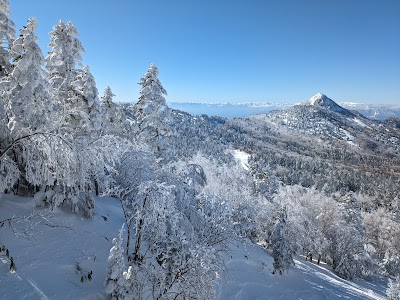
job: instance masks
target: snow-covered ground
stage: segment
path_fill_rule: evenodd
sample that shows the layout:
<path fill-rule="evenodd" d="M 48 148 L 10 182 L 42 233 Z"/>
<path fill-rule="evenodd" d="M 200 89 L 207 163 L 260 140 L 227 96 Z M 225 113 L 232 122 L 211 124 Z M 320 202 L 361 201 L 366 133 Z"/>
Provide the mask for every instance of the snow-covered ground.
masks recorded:
<path fill-rule="evenodd" d="M 248 170 L 249 170 L 249 167 L 248 160 L 250 156 L 251 155 L 243 151 L 237 149 L 232 151 L 232 154 L 235 158 L 240 164 L 243 169 Z"/>
<path fill-rule="evenodd" d="M 34 207 L 33 199 L 5 195 L 0 200 L 0 221 L 12 218 L 11 223 L 5 222 L 0 231 L 0 243 L 5 244 L 14 258 L 16 269 L 15 273 L 8 272 L 9 262 L 0 254 L 0 299 L 104 299 L 104 282 L 106 274 L 107 260 L 111 243 L 123 221 L 123 216 L 118 200 L 109 197 L 97 198 L 94 218 L 90 220 L 61 209 L 51 212 L 46 209 L 38 209 Z M 231 251 L 225 255 L 227 272 L 221 275 L 221 282 L 217 290 L 218 299 L 363 299 L 385 299 L 384 294 L 386 284 L 385 280 L 377 280 L 370 282 L 359 280 L 352 282 L 346 281 L 336 276 L 323 265 L 307 262 L 301 257 L 296 262 L 296 268 L 282 276 L 272 274 L 273 258 L 261 247 L 250 243 L 234 241 L 231 245 Z M 92 271 L 92 281 L 88 281 L 88 274 Z"/>
<path fill-rule="evenodd" d="M 373 282 L 369 282 L 362 280 L 357 280 L 353 282 L 347 281 L 335 275 L 323 264 L 319 265 L 306 261 L 302 258 L 295 259 L 296 267 L 288 273 L 283 275 L 273 275 L 273 258 L 262 248 L 256 245 L 248 243 L 240 244 L 236 243 L 231 246 L 232 251 L 227 258 L 227 267 L 228 271 L 223 277 L 222 283 L 219 288 L 219 299 L 253 300 L 258 299 L 285 299 L 289 300 L 296 299 L 308 300 L 331 299 L 350 299 L 354 300 L 379 299 L 385 299 L 385 293 L 386 281 L 381 279 L 377 279 Z"/>
<path fill-rule="evenodd" d="M 16 273 L 8 272 L 9 263 L 4 264 L 0 261 L 0 299 L 104 299 L 104 284 L 106 273 L 106 264 L 112 242 L 123 222 L 123 216 L 118 200 L 111 198 L 97 198 L 95 216 L 91 221 L 78 215 L 65 211 L 57 210 L 51 213 L 46 209 L 35 209 L 33 199 L 5 195 L 0 200 L 0 221 L 11 217 L 18 218 L 11 222 L 11 228 L 6 223 L 0 230 L 0 242 L 6 245 L 14 259 L 16 266 Z M 92 281 L 87 280 L 88 272 L 93 272 Z"/>

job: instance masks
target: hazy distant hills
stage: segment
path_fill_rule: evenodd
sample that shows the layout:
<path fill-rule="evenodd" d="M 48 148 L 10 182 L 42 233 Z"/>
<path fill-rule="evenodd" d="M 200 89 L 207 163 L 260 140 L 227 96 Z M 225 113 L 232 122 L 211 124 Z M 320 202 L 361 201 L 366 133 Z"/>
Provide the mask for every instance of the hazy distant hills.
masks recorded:
<path fill-rule="evenodd" d="M 366 117 L 371 119 L 384 120 L 391 117 L 400 117 L 400 105 L 384 105 L 366 104 L 358 103 L 344 102 L 339 105 L 350 110 L 356 110 L 362 114 Z"/>
<path fill-rule="evenodd" d="M 188 102 L 184 103 L 172 102 L 167 104 L 171 108 L 187 112 L 193 115 L 200 115 L 204 114 L 210 116 L 218 116 L 226 118 L 238 118 L 245 117 L 256 114 L 264 114 L 273 110 L 279 110 L 288 108 L 292 106 L 291 104 L 283 103 L 271 103 L 267 102 L 259 103 L 252 102 L 244 103 L 202 103 Z"/>
<path fill-rule="evenodd" d="M 289 108 L 293 106 L 292 104 L 284 103 L 276 103 L 266 102 L 258 103 L 254 102 L 242 103 L 202 103 L 188 102 L 184 103 L 173 102 L 168 103 L 169 107 L 187 112 L 193 115 L 200 115 L 205 114 L 209 116 L 218 116 L 226 118 L 233 118 L 244 117 L 256 114 L 264 114 L 274 110 L 280 110 Z M 382 120 L 392 117 L 400 117 L 400 105 L 374 105 L 348 102 L 339 103 L 340 106 L 349 110 L 354 110 L 371 119 Z"/>

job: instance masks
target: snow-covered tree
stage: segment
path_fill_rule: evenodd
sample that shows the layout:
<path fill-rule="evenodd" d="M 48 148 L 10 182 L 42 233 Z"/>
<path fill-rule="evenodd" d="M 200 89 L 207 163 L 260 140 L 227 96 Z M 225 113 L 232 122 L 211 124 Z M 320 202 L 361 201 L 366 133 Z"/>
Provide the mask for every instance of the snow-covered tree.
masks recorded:
<path fill-rule="evenodd" d="M 112 108 L 114 105 L 113 98 L 115 95 L 112 91 L 110 87 L 108 86 L 107 86 L 104 91 L 104 95 L 102 97 L 102 101 L 104 106 L 108 108 Z"/>
<path fill-rule="evenodd" d="M 76 67 L 81 65 L 82 58 L 81 53 L 85 51 L 82 45 L 78 38 L 79 34 L 76 28 L 72 22 L 64 23 L 61 19 L 58 24 L 54 26 L 52 31 L 50 33 L 51 42 L 49 44 L 51 50 L 46 57 L 46 68 L 49 74 L 49 80 L 53 90 L 53 95 L 60 103 L 64 104 L 69 97 L 68 95 L 72 88 L 71 84 L 74 80 L 77 73 Z"/>
<path fill-rule="evenodd" d="M 388 286 L 386 292 L 386 294 L 388 298 L 388 300 L 400 300 L 400 276 L 397 276 L 394 280 L 390 279 L 388 281 Z"/>
<path fill-rule="evenodd" d="M 108 267 L 106 281 L 106 286 L 105 290 L 106 294 L 109 299 L 125 299 L 122 297 L 126 294 L 125 287 L 126 281 L 124 277 L 124 273 L 126 269 L 125 264 L 125 259 L 123 255 L 123 245 L 122 247 L 123 238 L 124 224 L 119 231 L 118 238 L 113 238 L 113 246 L 110 250 L 108 261 Z"/>
<path fill-rule="evenodd" d="M 152 150 L 156 152 L 159 155 L 166 150 L 165 139 L 170 133 L 171 129 L 168 125 L 169 111 L 164 97 L 167 93 L 161 84 L 158 78 L 158 68 L 152 63 L 145 75 L 141 78 L 139 84 L 141 85 L 139 101 L 134 106 L 135 118 L 136 116 L 139 129 L 139 138 L 149 144 Z"/>
<path fill-rule="evenodd" d="M 21 176 L 21 173 L 19 169 L 17 164 L 4 152 L 0 154 L 0 196 L 6 190 L 10 190 Z"/>
<path fill-rule="evenodd" d="M 65 119 L 67 126 L 75 130 L 74 135 L 80 135 L 94 130 L 98 133 L 101 133 L 103 129 L 103 125 L 101 108 L 95 81 L 93 76 L 90 71 L 89 67 L 85 66 L 82 71 L 79 71 L 76 75 L 73 82 L 71 82 L 72 90 L 68 99 L 68 105 L 69 107 L 68 114 Z"/>
<path fill-rule="evenodd" d="M 15 38 L 15 25 L 10 17 L 9 4 L 8 0 L 0 0 L 0 78 L 7 74 L 11 71 L 10 59 L 9 50 Z"/>
<path fill-rule="evenodd" d="M 355 277 L 368 277 L 374 274 L 375 270 L 374 264 L 368 252 L 365 244 L 366 238 L 365 231 L 362 225 L 360 210 L 357 199 L 351 192 L 340 200 L 343 200 L 340 206 L 341 220 L 337 220 L 331 229 L 334 229 L 332 248 L 333 264 L 332 266 L 335 272 L 341 276 L 348 279 L 352 279 Z"/>
<path fill-rule="evenodd" d="M 207 244 L 207 239 L 202 239 L 184 213 L 178 209 L 176 199 L 177 192 L 176 187 L 154 182 L 145 182 L 140 185 L 134 200 L 133 206 L 136 211 L 135 226 L 136 230 L 132 254 L 130 256 L 134 275 L 130 279 L 133 284 L 137 281 L 145 278 L 148 291 L 135 291 L 135 295 L 140 295 L 144 298 L 157 299 L 185 299 L 192 298 L 209 299 L 213 297 L 213 285 L 218 265 L 217 244 Z"/>
<path fill-rule="evenodd" d="M 373 247 L 376 253 L 376 256 L 380 263 L 382 270 L 385 275 L 396 276 L 400 274 L 400 224 L 394 220 L 392 216 L 387 214 L 387 213 L 382 207 L 377 210 L 363 214 L 363 226 L 365 227 L 369 244 Z"/>
<path fill-rule="evenodd" d="M 150 112 L 154 109 L 163 109 L 166 105 L 165 99 L 162 95 L 168 95 L 158 78 L 158 73 L 159 73 L 158 69 L 154 64 L 150 64 L 149 68 L 145 75 L 141 78 L 139 84 L 142 86 L 140 91 L 140 95 L 138 103 L 144 111 Z"/>
<path fill-rule="evenodd" d="M 278 214 L 277 220 L 274 227 L 271 238 L 272 248 L 272 255 L 274 259 L 274 264 L 273 262 L 274 270 L 274 274 L 278 273 L 282 274 L 287 271 L 292 267 L 294 268 L 293 251 L 286 237 L 287 210 L 284 206 L 283 207 Z"/>
<path fill-rule="evenodd" d="M 278 191 L 279 185 L 278 179 L 270 167 L 267 162 L 259 159 L 252 158 L 248 160 L 250 161 L 250 172 L 253 178 L 254 191 L 261 194 L 268 199 L 272 199 L 273 195 Z"/>
<path fill-rule="evenodd" d="M 290 241 L 294 251 L 298 254 L 312 254 L 314 258 L 323 257 L 330 242 L 325 235 L 324 228 L 331 226 L 324 223 L 326 218 L 330 217 L 334 218 L 333 212 L 337 209 L 337 204 L 329 198 L 313 189 L 307 189 L 300 186 L 287 186 L 281 188 L 275 198 L 275 202 L 285 206 L 288 210 L 287 231 L 287 239 Z M 326 222 L 331 221 L 329 218 Z"/>
<path fill-rule="evenodd" d="M 107 132 L 120 135 L 125 135 L 128 133 L 126 117 L 125 117 L 121 107 L 115 103 L 113 101 L 114 94 L 109 86 L 107 86 L 102 97 L 102 104 L 101 102 L 102 108 L 103 118 L 106 124 Z"/>
<path fill-rule="evenodd" d="M 10 129 L 20 136 L 30 130 L 36 131 L 45 129 L 48 130 L 52 125 L 51 116 L 53 102 L 48 91 L 48 87 L 46 79 L 46 75 L 42 67 L 44 60 L 41 50 L 37 44 L 38 39 L 35 33 L 38 21 L 34 18 L 30 18 L 27 25 L 20 30 L 20 35 L 13 43 L 10 51 L 14 65 L 13 69 L 7 80 L 0 83 L 5 86 L 6 91 L 5 96 L 7 100 L 7 111 Z"/>
<path fill-rule="evenodd" d="M 116 194 L 121 198 L 128 231 L 128 243 L 126 248 L 129 259 L 129 267 L 126 273 L 127 287 L 126 292 L 130 295 L 134 295 L 134 299 L 186 299 L 191 298 L 208 299 L 213 298 L 214 284 L 220 261 L 218 253 L 224 248 L 225 240 L 229 237 L 228 230 L 228 218 L 224 218 L 224 205 L 215 197 L 207 197 L 203 195 L 195 196 L 201 189 L 197 182 L 203 185 L 205 178 L 199 179 L 193 174 L 191 165 L 180 167 L 172 163 L 167 164 L 160 168 L 155 155 L 148 152 L 138 151 L 125 153 L 118 169 L 117 181 L 120 185 L 120 191 Z M 198 165 L 195 169 L 195 174 L 202 173 L 201 169 Z"/>
<path fill-rule="evenodd" d="M 271 212 L 271 203 L 268 202 L 262 194 L 254 194 L 253 187 L 253 179 L 250 174 L 243 169 L 237 162 L 230 164 L 220 162 L 207 158 L 203 153 L 199 152 L 191 159 L 191 163 L 201 166 L 205 174 L 207 181 L 202 192 L 207 195 L 217 197 L 228 203 L 227 207 L 230 207 L 230 217 L 236 232 L 240 236 L 254 239 L 261 236 L 261 228 L 265 222 L 265 218 L 270 218 L 266 216 Z"/>

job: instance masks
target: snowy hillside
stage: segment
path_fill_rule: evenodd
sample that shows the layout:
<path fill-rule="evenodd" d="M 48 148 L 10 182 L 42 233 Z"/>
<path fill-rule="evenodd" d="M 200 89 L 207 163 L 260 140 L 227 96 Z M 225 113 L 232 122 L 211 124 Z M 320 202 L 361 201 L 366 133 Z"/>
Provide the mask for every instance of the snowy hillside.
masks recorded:
<path fill-rule="evenodd" d="M 122 209 L 118 200 L 110 197 L 98 198 L 93 220 L 83 219 L 78 215 L 60 210 L 51 212 L 46 209 L 34 209 L 34 199 L 5 195 L 0 202 L 0 220 L 10 219 L 2 230 L 2 239 L 8 241 L 8 249 L 15 258 L 16 272 L 9 273 L 6 259 L 0 261 L 1 300 L 28 299 L 105 299 L 104 288 L 109 250 L 113 246 L 111 242 L 123 222 Z M 385 299 L 384 294 L 387 281 L 379 279 L 369 282 L 362 280 L 351 282 L 344 280 L 333 274 L 325 264 L 317 265 L 315 260 L 312 264 L 301 256 L 295 260 L 296 268 L 283 275 L 273 275 L 273 259 L 262 247 L 243 240 L 242 242 L 231 240 L 230 251 L 224 256 L 226 271 L 219 274 L 221 279 L 217 290 L 218 300 L 233 299 L 241 300 L 270 299 Z"/>
<path fill-rule="evenodd" d="M 232 245 L 232 254 L 227 260 L 227 272 L 223 277 L 219 290 L 219 299 L 254 300 L 271 299 L 269 300 L 282 299 L 288 300 L 295 299 L 311 299 L 315 300 L 334 299 L 347 299 L 358 300 L 377 299 L 382 300 L 386 299 L 385 294 L 386 281 L 381 279 L 376 279 L 371 282 L 360 280 L 353 282 L 346 281 L 332 273 L 325 264 L 317 265 L 315 259 L 313 263 L 304 260 L 304 257 L 299 257 L 295 260 L 296 266 L 292 271 L 280 277 L 272 274 L 273 268 L 273 258 L 260 247 L 253 244 L 247 243 L 239 244 Z"/>

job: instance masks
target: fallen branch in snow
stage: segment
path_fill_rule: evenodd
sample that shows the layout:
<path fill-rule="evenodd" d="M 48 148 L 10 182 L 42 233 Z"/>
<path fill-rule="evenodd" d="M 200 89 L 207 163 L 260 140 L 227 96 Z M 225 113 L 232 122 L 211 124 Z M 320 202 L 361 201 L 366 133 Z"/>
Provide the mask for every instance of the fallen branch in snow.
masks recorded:
<path fill-rule="evenodd" d="M 0 244 L 0 254 L 2 254 L 6 256 L 10 262 L 10 266 L 9 268 L 10 272 L 14 272 L 16 268 L 13 258 L 10 254 L 9 249 L 2 244 Z"/>
<path fill-rule="evenodd" d="M 42 218 L 48 221 L 40 211 L 33 211 L 30 215 L 26 216 L 15 216 L 0 221 L 0 228 L 7 224 L 15 236 L 22 236 L 28 239 L 35 239 L 33 232 L 36 226 L 41 223 L 40 218 Z"/>
<path fill-rule="evenodd" d="M 71 227 L 63 225 L 53 224 L 48 223 L 44 223 L 42 224 L 53 228 L 61 228 L 68 229 L 72 231 L 76 230 L 75 229 Z"/>
<path fill-rule="evenodd" d="M 23 233 L 21 233 L 13 226 L 13 222 L 16 224 L 22 220 L 29 220 L 29 224 L 34 214 L 33 212 L 32 214 L 27 217 L 18 217 L 14 215 L 14 216 L 4 220 L 0 221 L 0 228 L 4 226 L 6 224 L 8 224 L 9 227 L 16 237 L 17 236 L 21 236 L 21 235 L 25 237 L 28 236 L 32 238 L 34 238 L 32 234 L 27 232 L 26 228 L 25 230 L 24 228 Z"/>

